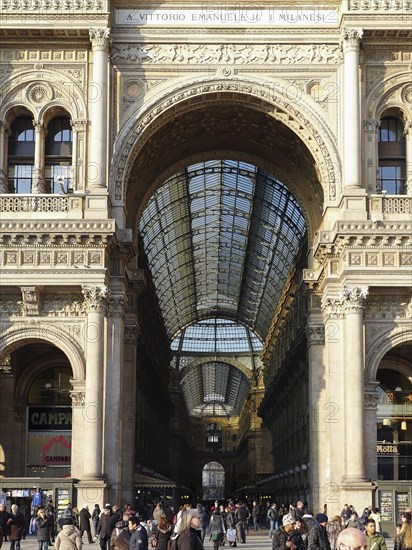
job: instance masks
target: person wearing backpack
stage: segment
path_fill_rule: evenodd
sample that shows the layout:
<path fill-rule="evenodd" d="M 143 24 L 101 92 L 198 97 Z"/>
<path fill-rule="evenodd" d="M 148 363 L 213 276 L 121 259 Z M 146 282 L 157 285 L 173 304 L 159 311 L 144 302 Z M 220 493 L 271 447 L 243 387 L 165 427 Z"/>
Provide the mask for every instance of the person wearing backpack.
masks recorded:
<path fill-rule="evenodd" d="M 268 508 L 267 516 L 269 520 L 270 524 L 269 533 L 269 538 L 272 539 L 273 532 L 278 529 L 278 519 L 279 517 L 276 502 L 272 503 L 269 509 Z"/>

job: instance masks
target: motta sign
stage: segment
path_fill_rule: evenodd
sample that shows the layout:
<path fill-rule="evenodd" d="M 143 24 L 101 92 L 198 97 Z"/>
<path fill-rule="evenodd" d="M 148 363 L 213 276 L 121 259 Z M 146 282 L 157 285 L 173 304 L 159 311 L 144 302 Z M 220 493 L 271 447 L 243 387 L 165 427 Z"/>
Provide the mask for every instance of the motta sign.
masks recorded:
<path fill-rule="evenodd" d="M 398 444 L 396 443 L 383 443 L 381 444 L 377 444 L 377 454 L 380 455 L 398 455 L 399 453 L 398 448 Z"/>
<path fill-rule="evenodd" d="M 116 21 L 117 25 L 148 26 L 200 26 L 207 25 L 211 27 L 230 26 L 315 26 L 321 26 L 336 27 L 339 22 L 338 8 L 326 8 L 316 7 L 303 9 L 294 7 L 274 8 L 270 9 L 248 5 L 243 6 L 237 5 L 225 8 L 217 4 L 211 3 L 200 9 L 156 9 L 152 10 L 142 9 L 131 10 L 121 9 L 116 9 Z"/>
<path fill-rule="evenodd" d="M 48 431 L 52 430 L 57 431 L 68 430 L 72 430 L 72 411 L 71 407 L 29 407 L 29 422 L 28 429 L 31 431 Z"/>

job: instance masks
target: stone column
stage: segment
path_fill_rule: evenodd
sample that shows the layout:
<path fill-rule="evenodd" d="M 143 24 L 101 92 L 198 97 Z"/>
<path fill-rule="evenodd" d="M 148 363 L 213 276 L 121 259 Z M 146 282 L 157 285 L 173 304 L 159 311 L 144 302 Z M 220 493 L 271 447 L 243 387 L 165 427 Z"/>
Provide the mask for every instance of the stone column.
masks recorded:
<path fill-rule="evenodd" d="M 122 393 L 123 385 L 127 386 L 129 379 L 124 380 L 123 365 L 123 341 L 126 298 L 123 293 L 116 295 L 111 294 L 108 303 L 107 336 L 107 353 L 105 373 L 105 412 L 104 435 L 104 470 L 111 487 L 111 502 L 122 502 L 121 494 L 122 452 L 123 451 L 121 438 L 122 430 Z M 128 446 L 132 445 L 130 440 Z"/>
<path fill-rule="evenodd" d="M 46 193 L 45 174 L 45 137 L 46 133 L 43 124 L 38 121 L 34 120 L 33 125 L 35 129 L 35 151 L 32 186 L 32 193 Z"/>
<path fill-rule="evenodd" d="M 0 193 L 8 193 L 9 191 L 8 187 L 7 164 L 8 135 L 8 128 L 5 121 L 0 121 Z"/>
<path fill-rule="evenodd" d="M 83 287 L 82 291 L 87 312 L 86 337 L 86 389 L 84 413 L 85 428 L 84 433 L 84 465 L 86 478 L 102 479 L 102 442 L 103 434 L 102 430 L 103 422 L 103 382 L 105 335 L 105 318 L 107 307 L 108 288 L 104 286 L 96 286 L 94 287 Z"/>
<path fill-rule="evenodd" d="M 136 403 L 136 360 L 137 344 L 139 333 L 139 327 L 135 318 L 128 318 L 127 323 L 124 328 L 124 342 L 123 371 L 124 381 L 122 393 L 123 398 L 122 409 L 122 453 L 123 457 L 122 470 L 122 492 L 123 502 L 133 502 L 134 496 L 133 491 L 134 479 L 135 449 L 134 445 L 135 435 Z"/>
<path fill-rule="evenodd" d="M 406 121 L 405 124 L 404 134 L 405 132 L 406 159 L 405 182 L 405 194 L 412 196 L 412 121 Z"/>
<path fill-rule="evenodd" d="M 364 423 L 365 419 L 364 408 L 364 356 L 365 358 L 363 315 L 368 289 L 355 287 L 348 289 L 344 289 L 342 293 L 342 302 L 345 314 L 344 332 L 345 352 L 344 366 L 345 370 L 344 386 L 345 390 L 345 436 L 346 463 L 345 480 L 349 482 L 360 482 L 365 480 L 365 456 Z"/>
<path fill-rule="evenodd" d="M 85 381 L 81 380 L 71 379 L 72 389 L 70 393 L 72 400 L 72 439 L 71 462 L 71 477 L 76 478 L 81 478 L 83 475 L 86 462 L 84 454 L 84 428 L 85 422 L 84 418 L 85 398 Z"/>
<path fill-rule="evenodd" d="M 87 121 L 79 119 L 70 121 L 73 133 L 72 142 L 72 163 L 70 177 L 70 187 L 74 190 L 84 189 L 85 184 L 83 170 L 83 155 L 85 139 L 86 135 Z"/>
<path fill-rule="evenodd" d="M 351 188 L 361 188 L 361 162 L 360 105 L 359 50 L 361 38 L 364 32 L 360 29 L 344 29 L 342 35 L 341 43 L 344 55 L 343 74 L 343 107 L 342 120 L 344 121 L 343 128 L 343 185 L 344 189 Z"/>
<path fill-rule="evenodd" d="M 108 56 L 110 41 L 110 30 L 106 28 L 99 29 L 90 29 L 89 33 L 93 52 L 93 66 L 92 81 L 90 87 L 91 95 L 90 99 L 91 107 L 91 133 L 90 137 L 91 151 L 88 168 L 88 187 L 95 189 L 106 189 L 107 159 L 107 135 L 108 111 L 107 107 L 108 93 Z"/>
<path fill-rule="evenodd" d="M 376 389 L 380 382 L 375 381 L 373 382 L 367 382 L 365 385 L 364 401 L 365 405 L 365 452 L 366 474 L 366 479 L 377 480 L 378 471 L 377 464 L 377 415 L 378 395 Z"/>
<path fill-rule="evenodd" d="M 325 483 L 325 471 L 327 456 L 326 439 L 327 441 L 326 424 L 320 421 L 319 416 L 326 402 L 325 371 L 324 349 L 325 341 L 325 328 L 321 318 L 318 316 L 310 315 L 306 329 L 306 333 L 308 349 L 309 375 L 309 393 L 308 397 L 309 403 L 309 430 L 310 484 L 312 492 L 311 508 L 316 509 L 322 509 L 321 502 L 323 499 L 323 492 L 321 489 Z"/>
<path fill-rule="evenodd" d="M 379 191 L 377 178 L 378 170 L 378 141 L 377 137 L 380 124 L 380 120 L 368 119 L 363 121 L 364 134 L 365 138 L 364 140 L 365 158 L 365 186 L 370 194 Z"/>

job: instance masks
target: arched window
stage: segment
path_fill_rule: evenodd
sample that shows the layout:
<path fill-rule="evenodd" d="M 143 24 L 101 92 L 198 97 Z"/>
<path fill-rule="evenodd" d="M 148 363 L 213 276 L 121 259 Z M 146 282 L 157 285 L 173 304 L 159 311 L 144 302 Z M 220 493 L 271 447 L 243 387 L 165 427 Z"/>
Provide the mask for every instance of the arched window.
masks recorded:
<path fill-rule="evenodd" d="M 35 137 L 32 119 L 30 116 L 19 116 L 11 123 L 8 150 L 9 159 L 8 170 L 9 191 L 12 193 L 23 193 L 21 194 L 31 193 L 34 160 L 35 148 Z"/>
<path fill-rule="evenodd" d="M 59 116 L 52 119 L 49 123 L 47 129 L 47 135 L 45 145 L 45 155 L 46 153 L 45 167 L 46 191 L 50 193 L 70 192 L 71 188 L 70 174 L 72 162 L 72 131 L 69 118 L 64 116 Z"/>
<path fill-rule="evenodd" d="M 379 134 L 378 152 L 379 156 L 379 174 L 378 191 L 385 191 L 389 194 L 403 194 L 405 191 L 405 164 L 406 166 L 405 149 L 404 124 L 400 117 L 392 116 L 386 116 L 381 119 Z"/>

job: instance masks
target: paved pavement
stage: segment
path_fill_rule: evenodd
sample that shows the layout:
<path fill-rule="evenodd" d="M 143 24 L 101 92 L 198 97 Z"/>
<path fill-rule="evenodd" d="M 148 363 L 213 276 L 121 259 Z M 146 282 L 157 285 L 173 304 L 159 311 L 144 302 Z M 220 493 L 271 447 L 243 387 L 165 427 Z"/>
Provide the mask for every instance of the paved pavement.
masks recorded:
<path fill-rule="evenodd" d="M 269 539 L 267 530 L 262 530 L 257 533 L 250 531 L 245 544 L 238 544 L 238 549 L 251 550 L 260 550 L 264 549 L 269 550 L 271 549 L 271 542 Z M 37 538 L 33 536 L 28 536 L 26 539 L 21 541 L 21 550 L 38 550 Z M 100 550 L 98 543 L 90 544 L 86 543 L 82 545 L 84 550 Z M 210 550 L 213 548 L 213 544 L 208 540 L 208 536 L 206 536 L 205 545 L 205 550 Z M 393 550 L 393 539 L 386 539 L 387 547 L 388 550 Z M 9 542 L 3 542 L 2 550 L 9 550 Z M 54 550 L 54 546 L 50 546 L 48 550 Z M 228 548 L 225 544 L 224 550 Z"/>

